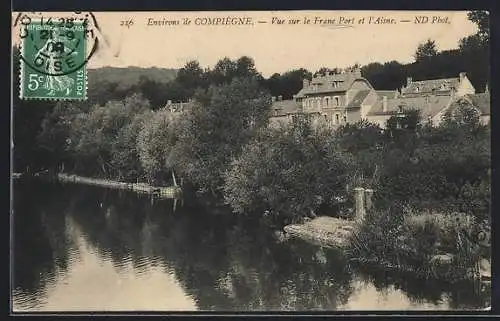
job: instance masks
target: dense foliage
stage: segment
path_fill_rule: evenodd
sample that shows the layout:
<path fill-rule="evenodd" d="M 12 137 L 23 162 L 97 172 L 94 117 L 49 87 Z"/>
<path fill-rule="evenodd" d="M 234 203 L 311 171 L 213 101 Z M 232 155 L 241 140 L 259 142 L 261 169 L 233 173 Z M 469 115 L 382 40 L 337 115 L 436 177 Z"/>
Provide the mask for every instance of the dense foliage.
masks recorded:
<path fill-rule="evenodd" d="M 178 131 L 179 139 L 174 151 L 176 160 L 175 166 L 201 192 L 210 191 L 212 195 L 220 196 L 223 185 L 223 174 L 227 169 L 233 157 L 240 154 L 241 148 L 262 128 L 266 126 L 269 118 L 271 103 L 271 97 L 261 90 L 255 78 L 236 78 L 230 84 L 216 87 L 212 86 L 207 91 L 198 93 L 195 106 L 186 116 Z"/>
<path fill-rule="evenodd" d="M 412 274 L 422 278 L 430 278 L 453 281 L 470 278 L 478 271 L 474 271 L 475 263 L 479 261 L 481 257 L 490 257 L 490 253 L 485 253 L 486 247 L 481 246 L 475 239 L 478 231 L 478 224 L 473 216 L 455 212 L 450 213 L 428 212 L 415 211 L 411 208 L 397 203 L 386 210 L 371 211 L 358 231 L 350 237 L 347 256 L 354 263 L 382 267 L 389 270 L 397 270 Z"/>
<path fill-rule="evenodd" d="M 139 93 L 149 101 L 151 109 L 156 110 L 165 106 L 168 101 L 184 101 L 193 98 L 197 89 L 207 90 L 210 86 L 227 84 L 236 78 L 255 78 L 260 87 L 274 97 L 280 96 L 284 99 L 289 99 L 300 90 L 304 79 L 311 79 L 313 73 L 302 68 L 272 75 L 266 79 L 256 70 L 254 62 L 250 57 L 244 56 L 234 60 L 223 58 L 212 68 L 202 68 L 197 61 L 189 61 L 179 70 L 156 68 L 115 68 L 109 67 L 89 70 L 88 93 L 88 101 L 75 103 L 72 107 L 87 112 L 93 105 L 102 106 L 111 101 L 121 101 L 134 93 Z M 436 42 L 430 40 L 420 45 L 428 59 L 419 59 L 413 63 L 403 64 L 393 61 L 384 63 L 374 62 L 360 67 L 363 75 L 377 89 L 390 89 L 399 88 L 405 84 L 407 75 L 416 80 L 443 77 L 456 77 L 459 72 L 465 71 L 478 91 L 483 91 L 489 79 L 489 14 L 483 11 L 472 11 L 467 15 L 470 20 L 478 25 L 478 32 L 460 40 L 457 50 L 438 51 Z M 14 136 L 15 134 L 14 164 L 16 172 L 36 171 L 53 163 L 51 154 L 46 154 L 48 145 L 39 146 L 36 139 L 40 132 L 45 116 L 53 111 L 55 104 L 49 101 L 28 101 L 19 99 L 19 73 L 20 63 L 19 50 L 16 46 L 13 50 L 13 81 Z M 329 71 L 341 71 L 339 67 L 322 67 L 313 74 L 322 74 Z M 415 55 L 420 55 L 422 50 L 417 48 Z"/>
<path fill-rule="evenodd" d="M 436 253 L 454 253 L 454 270 L 444 274 L 465 273 L 482 251 L 467 236 L 480 224 L 488 225 L 490 220 L 491 170 L 490 125 L 482 125 L 476 111 L 465 104 L 446 114 L 439 126 L 422 125 L 419 111 L 410 111 L 406 116 L 389 119 L 386 130 L 364 120 L 335 129 L 312 126 L 309 119 L 300 117 L 279 128 L 270 128 L 268 124 L 273 95 L 289 99 L 301 89 L 303 79 L 311 79 L 312 73 L 304 69 L 294 70 L 265 79 L 256 69 L 252 58 L 242 57 L 234 61 L 224 57 L 211 69 L 202 69 L 197 61 L 190 61 L 173 76 L 172 71 L 156 69 L 144 74 L 134 67 L 124 80 L 119 75 L 123 70 L 107 68 L 89 73 L 89 100 L 84 102 L 67 102 L 23 101 L 14 93 L 14 170 L 21 172 L 49 170 L 130 182 L 139 181 L 157 185 L 170 185 L 174 176 L 190 184 L 200 194 L 222 200 L 235 212 L 252 219 L 264 219 L 280 226 L 318 215 L 350 216 L 353 205 L 352 188 L 359 186 L 375 189 L 374 209 L 351 242 L 350 257 L 391 267 L 407 269 L 425 276 L 436 274 L 432 259 Z M 415 63 L 404 65 L 394 62 L 370 64 L 361 68 L 364 76 L 378 89 L 401 87 L 409 74 L 415 78 L 454 77 L 463 70 L 480 91 L 488 79 L 488 34 L 484 22 L 488 17 L 477 11 L 468 17 L 479 25 L 478 33 L 462 40 L 458 50 L 439 52 L 431 39 L 417 48 Z M 192 108 L 183 113 L 173 112 L 164 107 L 168 100 L 185 101 L 194 97 Z M 322 74 L 337 69 L 324 67 L 315 73 Z M 14 71 L 18 73 L 19 65 L 16 57 Z M 18 76 L 13 87 L 19 89 Z"/>
<path fill-rule="evenodd" d="M 294 222 L 306 215 L 313 214 L 322 205 L 335 206 L 347 197 L 346 185 L 349 178 L 350 166 L 353 162 L 349 154 L 343 153 L 335 140 L 331 138 L 331 132 L 318 132 L 313 129 L 308 119 L 298 118 L 290 126 L 277 129 L 269 129 L 261 133 L 258 138 L 246 145 L 240 155 L 233 162 L 230 169 L 226 174 L 224 187 L 226 202 L 239 213 L 252 213 L 261 216 L 265 210 L 270 211 L 273 216 L 279 216 L 282 224 Z"/>

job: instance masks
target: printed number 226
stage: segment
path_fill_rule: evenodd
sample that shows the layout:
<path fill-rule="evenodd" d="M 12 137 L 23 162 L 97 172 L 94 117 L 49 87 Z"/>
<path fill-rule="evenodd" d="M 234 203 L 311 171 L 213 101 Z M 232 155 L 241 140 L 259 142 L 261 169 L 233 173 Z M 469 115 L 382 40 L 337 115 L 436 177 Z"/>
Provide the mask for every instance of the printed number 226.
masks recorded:
<path fill-rule="evenodd" d="M 35 74 L 31 74 L 29 75 L 29 79 L 28 88 L 32 91 L 34 91 L 38 89 L 41 82 L 44 82 L 44 76 L 39 75 Z"/>

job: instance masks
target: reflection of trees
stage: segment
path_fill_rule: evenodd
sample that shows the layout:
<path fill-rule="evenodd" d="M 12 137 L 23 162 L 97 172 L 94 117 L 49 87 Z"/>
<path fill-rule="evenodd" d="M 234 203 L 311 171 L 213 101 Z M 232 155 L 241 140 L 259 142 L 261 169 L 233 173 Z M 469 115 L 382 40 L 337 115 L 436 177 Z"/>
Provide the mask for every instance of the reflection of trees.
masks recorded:
<path fill-rule="evenodd" d="M 491 306 L 491 288 L 489 285 L 485 285 L 481 290 L 481 286 L 470 282 L 461 282 L 453 285 L 453 291 L 450 291 L 447 295 L 449 299 L 451 309 L 475 309 L 478 307 L 484 307 Z"/>
<path fill-rule="evenodd" d="M 349 277 L 340 267 L 345 266 L 329 252 L 317 254 L 318 250 L 301 243 L 291 247 L 286 244 L 275 244 L 269 232 L 253 228 L 244 228 L 242 224 L 235 224 L 234 219 L 225 215 L 214 215 L 198 208 L 180 208 L 173 214 L 171 201 L 162 200 L 152 205 L 147 198 L 141 198 L 130 195 L 121 196 L 111 191 L 99 195 L 86 191 L 73 206 L 71 212 L 93 246 L 113 255 L 112 259 L 118 267 L 129 261 L 139 269 L 144 269 L 152 263 L 151 258 L 160 256 L 166 267 L 172 267 L 186 293 L 195 299 L 199 308 L 203 310 L 291 310 L 335 309 L 339 301 L 344 303 L 350 295 Z"/>
<path fill-rule="evenodd" d="M 50 188 L 38 182 L 15 181 L 14 190 L 14 255 L 13 270 L 14 286 L 17 290 L 16 301 L 22 301 L 22 296 L 30 296 L 30 301 L 35 300 L 40 304 L 46 294 L 46 287 L 56 279 L 66 273 L 70 263 L 68 254 L 74 252 L 76 246 L 66 233 L 67 228 L 64 211 L 67 206 L 68 196 L 60 187 L 56 186 Z M 31 302 L 30 306 L 36 306 L 37 302 Z"/>
<path fill-rule="evenodd" d="M 356 267 L 356 272 L 363 279 L 373 284 L 378 291 L 384 291 L 388 289 L 392 286 L 394 289 L 403 291 L 408 298 L 414 303 L 425 303 L 438 304 L 444 300 L 448 302 L 450 309 L 471 309 L 488 305 L 490 298 L 490 293 L 488 290 L 480 292 L 478 285 L 468 281 L 464 281 L 451 284 L 434 280 L 427 280 L 418 279 L 407 274 L 389 273 L 379 268 L 370 268 L 366 267 Z"/>
<path fill-rule="evenodd" d="M 45 287 L 40 283 L 68 268 L 68 253 L 74 251 L 74 245 L 64 233 L 71 233 L 65 225 L 65 215 L 77 224 L 82 232 L 82 236 L 100 258 L 113 264 L 120 273 L 130 263 L 136 274 L 147 273 L 151 266 L 161 265 L 166 273 L 174 272 L 185 292 L 195 300 L 200 310 L 333 310 L 341 305 L 345 305 L 353 293 L 352 279 L 341 256 L 332 251 L 298 241 L 278 243 L 271 237 L 272 233 L 247 222 L 237 222 L 236 218 L 223 212 L 216 215 L 200 208 L 179 207 L 176 211 L 172 211 L 172 200 L 161 200 L 151 203 L 149 198 L 124 191 L 116 191 L 84 186 L 68 185 L 60 190 L 36 187 L 23 189 L 16 200 L 17 219 L 16 230 L 24 233 L 16 233 L 16 286 L 30 292 Z M 392 286 L 403 291 L 414 301 L 438 303 L 443 295 L 445 286 L 430 282 L 423 285 L 422 281 L 413 281 L 407 276 L 399 277 L 369 269 L 356 271 L 382 291 Z M 472 296 L 470 291 L 464 289 L 463 293 L 456 291 L 449 295 L 452 307 L 477 306 L 478 295 Z"/>
<path fill-rule="evenodd" d="M 237 306 L 244 310 L 309 310 L 313 309 L 326 310 L 335 310 L 337 305 L 348 298 L 352 290 L 350 286 L 350 276 L 339 267 L 344 266 L 336 253 L 320 249 L 301 242 L 293 244 L 278 244 L 265 235 L 270 235 L 262 231 L 257 234 L 247 231 L 240 227 L 235 227 L 229 234 L 230 244 L 235 244 L 229 248 L 229 256 L 232 265 L 230 275 Z"/>
<path fill-rule="evenodd" d="M 139 261 L 141 236 L 139 232 L 145 217 L 144 208 L 149 204 L 137 200 L 137 195 L 130 193 L 121 193 L 116 191 L 90 187 L 80 187 L 77 195 L 74 199 L 68 212 L 72 215 L 77 224 L 82 227 L 85 239 L 104 260 L 109 260 L 118 271 L 123 271 L 125 264 L 130 263 L 136 266 L 141 265 Z"/>

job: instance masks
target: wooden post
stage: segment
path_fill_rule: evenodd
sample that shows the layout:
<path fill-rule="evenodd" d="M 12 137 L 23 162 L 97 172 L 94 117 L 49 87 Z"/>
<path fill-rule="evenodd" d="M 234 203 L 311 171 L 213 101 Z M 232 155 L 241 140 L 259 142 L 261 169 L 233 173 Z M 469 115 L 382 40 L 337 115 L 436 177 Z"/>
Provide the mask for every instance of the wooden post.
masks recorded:
<path fill-rule="evenodd" d="M 174 186 L 177 186 L 176 178 L 173 169 L 172 171 L 172 175 Z"/>
<path fill-rule="evenodd" d="M 372 198 L 374 192 L 373 189 L 365 189 L 365 208 L 366 210 L 370 210 L 371 209 L 373 205 Z"/>
<path fill-rule="evenodd" d="M 364 192 L 365 192 L 364 188 L 358 187 L 354 188 L 355 194 L 355 221 L 360 222 L 364 221 L 365 211 Z"/>

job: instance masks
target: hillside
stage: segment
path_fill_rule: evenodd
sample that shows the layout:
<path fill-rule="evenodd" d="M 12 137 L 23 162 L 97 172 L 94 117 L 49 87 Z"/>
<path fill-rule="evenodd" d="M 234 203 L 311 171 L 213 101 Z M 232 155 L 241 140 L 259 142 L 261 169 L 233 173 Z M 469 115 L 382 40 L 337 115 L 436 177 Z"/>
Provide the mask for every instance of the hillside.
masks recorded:
<path fill-rule="evenodd" d="M 115 67 L 104 67 L 96 69 L 88 69 L 88 77 L 89 85 L 105 82 L 118 83 L 120 88 L 129 88 L 134 85 L 138 84 L 139 80 L 142 76 L 159 83 L 168 83 L 176 77 L 177 71 L 176 69 L 159 68 L 154 67 L 150 68 L 132 67 L 121 68 Z"/>

